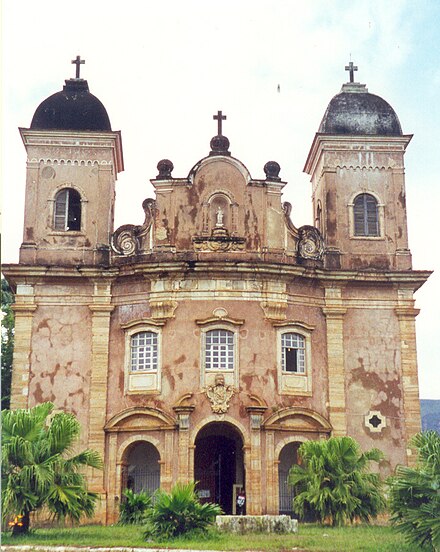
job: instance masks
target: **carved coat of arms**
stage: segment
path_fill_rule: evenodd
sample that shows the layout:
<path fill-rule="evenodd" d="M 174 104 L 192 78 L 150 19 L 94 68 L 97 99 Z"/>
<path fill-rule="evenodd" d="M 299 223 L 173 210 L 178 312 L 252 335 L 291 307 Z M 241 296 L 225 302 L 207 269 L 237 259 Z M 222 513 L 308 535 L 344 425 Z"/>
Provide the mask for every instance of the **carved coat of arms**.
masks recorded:
<path fill-rule="evenodd" d="M 214 385 L 208 386 L 206 390 L 206 394 L 210 401 L 213 412 L 219 414 L 227 412 L 229 406 L 229 402 L 232 397 L 234 393 L 234 388 L 230 385 L 226 385 L 225 380 L 223 375 L 220 374 L 216 375 Z"/>

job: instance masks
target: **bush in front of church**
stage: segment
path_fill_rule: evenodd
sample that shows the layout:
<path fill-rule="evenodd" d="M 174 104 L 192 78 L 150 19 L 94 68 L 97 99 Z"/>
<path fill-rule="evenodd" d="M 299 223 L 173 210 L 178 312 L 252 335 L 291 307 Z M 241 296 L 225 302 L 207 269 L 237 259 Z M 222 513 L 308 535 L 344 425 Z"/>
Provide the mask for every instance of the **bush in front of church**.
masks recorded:
<path fill-rule="evenodd" d="M 390 500 L 391 520 L 398 530 L 403 533 L 410 544 L 430 550 L 440 550 L 440 435 L 435 431 L 427 431 L 415 435 L 411 442 L 418 454 L 418 462 L 415 468 L 399 466 L 396 471 L 396 476 L 390 479 Z"/>
<path fill-rule="evenodd" d="M 360 520 L 366 522 L 375 517 L 386 507 L 382 489 L 382 482 L 379 475 L 370 471 L 370 462 L 380 462 L 384 455 L 377 448 L 362 453 L 359 445 L 352 437 L 331 437 L 327 440 L 305 442 L 297 449 L 302 464 L 292 466 L 289 473 L 289 482 L 294 488 L 293 510 L 302 518 L 336 526 Z"/>
<path fill-rule="evenodd" d="M 146 511 L 146 517 L 147 523 L 144 535 L 147 538 L 152 538 L 165 540 L 189 533 L 205 531 L 215 520 L 216 516 L 223 513 L 219 505 L 211 503 L 200 503 L 195 490 L 195 483 L 191 482 L 186 484 L 181 483 L 175 484 L 170 493 L 160 490 L 156 494 L 154 506 Z"/>
<path fill-rule="evenodd" d="M 12 519 L 9 523 L 13 535 L 29 532 L 30 514 L 45 507 L 55 519 L 69 519 L 76 522 L 84 515 L 91 517 L 94 512 L 98 495 L 88 490 L 83 470 L 86 466 L 102 470 L 102 460 L 97 452 L 88 449 L 76 454 L 72 453 L 80 434 L 80 424 L 74 415 L 61 412 L 53 414 L 54 404 L 46 402 L 29 409 L 6 410 L 2 412 L 2 510 L 4 517 Z"/>
<path fill-rule="evenodd" d="M 146 514 L 147 510 L 151 507 L 152 499 L 150 495 L 147 492 L 143 491 L 136 493 L 131 489 L 126 489 L 123 493 L 123 497 L 120 506 L 119 524 L 124 525 L 131 525 L 129 524 L 138 525 L 145 522 Z"/>

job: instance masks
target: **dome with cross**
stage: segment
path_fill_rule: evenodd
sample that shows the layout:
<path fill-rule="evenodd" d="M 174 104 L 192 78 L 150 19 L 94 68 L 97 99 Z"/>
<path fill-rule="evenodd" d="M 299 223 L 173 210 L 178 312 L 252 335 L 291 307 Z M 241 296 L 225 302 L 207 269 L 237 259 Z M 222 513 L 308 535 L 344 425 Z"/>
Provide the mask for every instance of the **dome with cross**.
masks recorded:
<path fill-rule="evenodd" d="M 351 62 L 345 69 L 350 71 L 350 82 L 343 85 L 340 93 L 333 97 L 329 104 L 319 127 L 319 133 L 338 135 L 365 135 L 388 136 L 402 136 L 402 129 L 398 118 L 393 108 L 382 98 L 368 92 L 365 84 L 354 82 L 354 72 L 358 68 Z"/>
<path fill-rule="evenodd" d="M 87 81 L 80 77 L 80 65 L 85 62 L 78 57 L 72 61 L 76 66 L 76 78 L 66 80 L 62 91 L 57 92 L 43 101 L 36 110 L 31 123 L 31 129 L 42 130 L 63 130 L 86 131 L 111 131 L 110 121 L 106 109 L 100 100 L 90 93 Z"/>

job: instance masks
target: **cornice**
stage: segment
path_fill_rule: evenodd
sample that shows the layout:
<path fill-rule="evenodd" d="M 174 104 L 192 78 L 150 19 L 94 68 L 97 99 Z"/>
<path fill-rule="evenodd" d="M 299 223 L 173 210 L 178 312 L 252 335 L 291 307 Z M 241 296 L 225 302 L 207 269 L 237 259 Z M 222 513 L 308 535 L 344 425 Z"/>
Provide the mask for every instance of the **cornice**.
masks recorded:
<path fill-rule="evenodd" d="M 324 150 L 333 151 L 351 151 L 350 146 L 354 144 L 360 144 L 369 152 L 378 151 L 383 153 L 392 152 L 405 152 L 407 146 L 414 135 L 388 136 L 354 135 L 332 135 L 320 133 L 316 133 L 307 157 L 303 172 L 312 175 L 315 170 L 320 157 Z M 379 147 L 384 144 L 388 145 L 386 149 Z M 356 149 L 357 152 L 363 149 Z"/>
<path fill-rule="evenodd" d="M 163 279 L 166 273 L 168 279 L 175 279 L 189 274 L 193 277 L 228 278 L 234 275 L 241 278 L 245 275 L 253 280 L 260 280 L 268 277 L 289 282 L 297 278 L 301 278 L 318 280 L 325 286 L 332 285 L 353 284 L 366 285 L 370 283 L 404 285 L 416 290 L 428 279 L 432 271 L 413 270 L 409 271 L 370 271 L 328 270 L 320 268 L 286 264 L 265 262 L 257 259 L 253 261 L 226 260 L 222 261 L 192 261 L 190 271 L 186 261 L 174 261 L 141 263 L 111 267 L 60 267 L 34 266 L 15 264 L 9 264 L 3 265 L 2 270 L 7 278 L 22 283 L 34 283 L 43 279 L 71 278 L 75 279 L 84 278 L 91 280 L 106 278 L 110 281 L 119 278 L 141 276 L 149 280 Z"/>

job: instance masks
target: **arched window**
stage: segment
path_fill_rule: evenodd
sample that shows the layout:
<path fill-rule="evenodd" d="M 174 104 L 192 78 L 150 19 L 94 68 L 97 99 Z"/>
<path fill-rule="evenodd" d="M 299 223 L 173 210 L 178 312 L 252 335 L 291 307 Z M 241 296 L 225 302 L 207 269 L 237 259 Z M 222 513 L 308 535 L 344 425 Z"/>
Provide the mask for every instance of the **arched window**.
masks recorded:
<path fill-rule="evenodd" d="M 353 206 L 354 220 L 354 236 L 379 236 L 379 228 L 378 205 L 376 198 L 370 194 L 365 193 L 359 195 L 355 198 Z"/>
<path fill-rule="evenodd" d="M 54 229 L 62 231 L 81 231 L 81 196 L 77 191 L 71 188 L 66 188 L 61 190 L 57 193 L 55 198 L 54 219 Z"/>
<path fill-rule="evenodd" d="M 158 367 L 158 335 L 154 332 L 140 332 L 131 336 L 131 357 L 130 368 L 132 372 L 145 371 L 156 371 Z"/>
<path fill-rule="evenodd" d="M 305 351 L 305 339 L 302 335 L 295 333 L 283 333 L 281 337 L 281 355 L 282 371 L 287 372 L 300 373 L 304 374 L 306 372 Z"/>
<path fill-rule="evenodd" d="M 216 329 L 205 332 L 205 370 L 234 370 L 234 332 L 222 329 Z"/>

